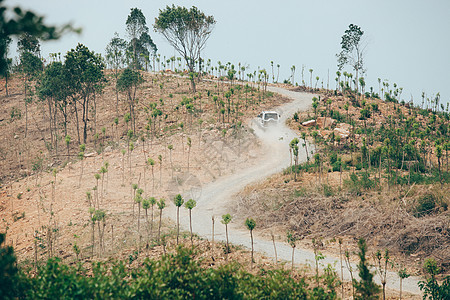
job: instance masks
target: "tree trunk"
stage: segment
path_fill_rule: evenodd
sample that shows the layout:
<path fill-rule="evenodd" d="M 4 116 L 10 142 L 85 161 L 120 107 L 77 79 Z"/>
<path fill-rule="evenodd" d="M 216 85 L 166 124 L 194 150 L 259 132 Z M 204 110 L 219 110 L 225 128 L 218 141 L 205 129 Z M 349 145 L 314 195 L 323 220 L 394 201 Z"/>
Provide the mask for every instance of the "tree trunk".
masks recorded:
<path fill-rule="evenodd" d="M 154 215 L 154 206 L 152 203 L 151 219 L 150 234 L 151 238 L 153 238 L 153 231 Z"/>
<path fill-rule="evenodd" d="M 177 246 L 179 243 L 179 205 L 177 208 Z"/>
<path fill-rule="evenodd" d="M 92 257 L 94 256 L 95 240 L 95 223 L 91 221 L 92 223 Z"/>
<path fill-rule="evenodd" d="M 272 240 L 274 248 L 275 259 L 275 263 L 276 265 L 278 261 L 277 258 L 277 252 L 276 247 L 275 238 L 272 232 Z"/>
<path fill-rule="evenodd" d="M 254 258 L 254 252 L 253 239 L 252 230 L 250 230 L 251 240 L 252 251 L 251 254 L 251 268 L 253 268 Z"/>
<path fill-rule="evenodd" d="M 212 239 L 211 254 L 212 259 L 214 260 L 214 235 L 215 237 L 214 231 L 215 227 L 214 229 L 214 216 L 212 216 Z"/>
<path fill-rule="evenodd" d="M 225 224 L 226 226 L 226 259 L 228 259 L 229 247 L 228 235 L 227 224 Z"/>
<path fill-rule="evenodd" d="M 160 241 L 161 226 L 162 220 L 162 209 L 160 209 L 160 218 L 159 222 L 158 235 L 158 241 Z"/>
<path fill-rule="evenodd" d="M 192 214 L 192 209 L 189 209 L 189 215 L 190 223 L 190 227 L 191 243 L 192 248 L 193 246 L 193 238 L 192 223 L 192 217 L 191 212 Z"/>
<path fill-rule="evenodd" d="M 294 266 L 294 259 L 295 247 L 292 247 L 292 255 L 291 268 L 291 272 L 293 272 Z"/>
<path fill-rule="evenodd" d="M 8 77 L 8 72 L 6 72 L 5 79 L 5 86 L 6 94 L 7 98 L 9 96 L 8 87 L 8 79 L 9 75 Z"/>

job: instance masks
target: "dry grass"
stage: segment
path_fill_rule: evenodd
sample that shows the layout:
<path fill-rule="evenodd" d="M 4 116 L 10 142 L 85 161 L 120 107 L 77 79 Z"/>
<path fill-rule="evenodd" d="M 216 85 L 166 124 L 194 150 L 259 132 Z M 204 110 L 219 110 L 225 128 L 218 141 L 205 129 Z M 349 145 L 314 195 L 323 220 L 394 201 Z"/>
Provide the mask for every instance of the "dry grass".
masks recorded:
<path fill-rule="evenodd" d="M 400 191 L 369 191 L 360 196 L 339 190 L 339 172 L 329 174 L 329 183 L 333 191 L 331 196 L 324 196 L 323 187 L 316 184 L 316 177 L 311 174 L 304 174 L 300 182 L 289 181 L 290 175 L 277 175 L 259 184 L 249 187 L 239 195 L 240 200 L 236 212 L 241 216 L 251 216 L 257 219 L 263 232 L 269 229 L 278 232 L 293 230 L 308 243 L 313 238 L 332 239 L 340 237 L 350 241 L 363 237 L 368 241 L 372 249 L 389 249 L 393 254 L 397 262 L 410 266 L 411 271 L 419 273 L 424 259 L 430 257 L 435 258 L 445 270 L 449 271 L 450 253 L 450 212 L 442 210 L 419 218 L 414 216 L 414 210 L 418 201 L 425 193 L 430 192 L 426 186 L 416 186 L 406 195 L 407 189 Z M 442 200 L 449 191 L 448 184 L 441 190 L 432 190 L 431 192 L 441 195 Z M 349 175 L 344 174 L 344 179 Z"/>

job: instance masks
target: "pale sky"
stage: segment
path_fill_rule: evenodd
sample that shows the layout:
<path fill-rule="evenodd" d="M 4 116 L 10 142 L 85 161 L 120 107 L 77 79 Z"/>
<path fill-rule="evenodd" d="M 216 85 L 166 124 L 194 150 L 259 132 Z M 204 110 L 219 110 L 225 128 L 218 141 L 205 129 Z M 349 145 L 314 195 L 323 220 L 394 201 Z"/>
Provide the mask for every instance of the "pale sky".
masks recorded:
<path fill-rule="evenodd" d="M 116 31 L 125 39 L 125 22 L 131 8 L 140 7 L 146 18 L 150 33 L 162 56 L 170 57 L 174 54 L 173 50 L 161 36 L 153 31 L 152 26 L 159 10 L 172 4 L 190 7 L 194 5 L 207 14 L 215 17 L 217 24 L 207 44 L 203 57 L 211 59 L 215 65 L 217 61 L 248 64 L 251 69 L 265 68 L 270 72 L 270 61 L 281 65 L 279 82 L 289 77 L 291 65 L 296 65 L 295 81 L 301 82 L 301 67 L 305 64 L 305 79 L 309 77 L 308 69 L 314 69 L 313 77 L 319 76 L 326 86 L 328 69 L 330 74 L 330 86 L 334 87 L 337 64 L 335 54 L 339 52 L 341 38 L 350 23 L 360 26 L 367 42 L 365 61 L 367 90 L 371 85 L 378 92 L 377 78 L 388 79 L 391 86 L 395 83 L 404 88 L 402 98 L 409 102 L 411 95 L 418 104 L 423 90 L 429 97 L 440 91 L 442 102 L 450 102 L 450 0 L 380 0 L 376 1 L 362 0 L 296 0 L 277 1 L 257 0 L 229 0 L 225 1 L 203 0 L 191 1 L 131 0 L 7 0 L 3 3 L 10 7 L 20 4 L 24 8 L 30 9 L 44 16 L 48 24 L 57 25 L 69 22 L 83 29 L 82 35 L 69 34 L 57 41 L 43 43 L 41 49 L 44 57 L 53 52 L 65 53 L 81 42 L 93 51 L 104 54 L 106 46 Z"/>

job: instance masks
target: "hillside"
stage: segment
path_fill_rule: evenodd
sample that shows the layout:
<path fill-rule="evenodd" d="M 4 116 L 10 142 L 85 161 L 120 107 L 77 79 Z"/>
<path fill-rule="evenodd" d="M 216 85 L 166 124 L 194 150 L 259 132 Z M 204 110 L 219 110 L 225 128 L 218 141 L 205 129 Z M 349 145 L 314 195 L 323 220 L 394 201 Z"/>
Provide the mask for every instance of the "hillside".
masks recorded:
<path fill-rule="evenodd" d="M 3 179 L 1 201 L 2 231 L 7 231 L 7 243 L 13 245 L 21 259 L 34 257 L 35 241 L 39 246 L 38 257 L 46 257 L 51 254 L 68 259 L 76 257 L 71 248 L 76 241 L 85 256 L 92 252 L 90 221 L 96 210 L 106 212 L 106 218 L 99 229 L 108 245 L 93 251 L 97 256 L 135 244 L 140 236 L 149 235 L 147 225 L 142 225 L 138 234 L 138 206 L 135 202 L 133 184 L 143 190 L 143 197 L 165 198 L 169 206 L 174 195 L 188 189 L 194 190 L 203 184 L 251 164 L 253 158 L 257 156 L 258 143 L 246 126 L 247 120 L 265 107 L 272 107 L 287 100 L 268 93 L 264 96 L 254 88 L 236 86 L 234 95 L 228 98 L 235 103 L 229 115 L 220 113 L 220 107 L 225 105 L 223 91 L 229 89 L 226 84 L 216 81 L 198 83 L 196 95 L 189 93 L 189 80 L 178 76 L 154 75 L 143 72 L 146 82 L 137 90 L 136 131 L 128 137 L 129 125 L 123 120 L 128 108 L 123 93 L 119 95 L 119 113 L 115 109 L 115 93 L 113 81 L 109 80 L 102 94 L 96 96 L 96 112 L 89 126 L 89 134 L 83 157 L 79 156 L 79 147 L 73 113 L 68 118 L 67 130 L 72 139 L 67 148 L 63 134 L 64 127 L 59 118 L 54 145 L 49 146 L 51 135 L 46 103 L 37 99 L 28 105 L 28 130 L 25 138 L 25 115 L 11 119 L 9 114 L 14 110 L 24 111 L 24 104 L 20 78 L 15 78 L 10 84 L 10 97 L 2 96 L 1 126 L 2 134 L 2 148 L 1 175 Z M 150 117 L 149 107 L 160 110 L 162 114 L 154 119 Z M 140 206 L 140 216 L 144 217 L 144 210 Z M 94 174 L 102 174 L 97 181 Z M 185 103 L 192 103 L 188 110 Z M 113 121 L 117 116 L 118 124 Z"/>
<path fill-rule="evenodd" d="M 198 93 L 190 93 L 188 79 L 175 74 L 153 74 L 142 72 L 146 82 L 136 91 L 136 130 L 130 132 L 131 125 L 127 121 L 128 105 L 125 94 L 120 93 L 118 110 L 114 109 L 117 101 L 113 78 L 108 74 L 108 82 L 102 94 L 97 95 L 93 107 L 88 139 L 82 155 L 77 138 L 76 122 L 72 111 L 64 128 L 61 116 L 52 133 L 45 102 L 37 99 L 27 106 L 29 122 L 25 131 L 24 104 L 20 78 L 15 78 L 10 85 L 11 97 L 1 97 L 3 105 L 1 123 L 5 148 L 17 151 L 3 151 L 2 169 L 3 187 L 1 202 L 2 225 L 7 232 L 7 243 L 14 246 L 21 262 L 44 261 L 46 257 L 57 256 L 67 262 L 114 257 L 130 257 L 144 249 L 162 247 L 152 243 L 161 236 L 157 233 L 159 211 L 156 204 L 144 210 L 143 199 L 166 199 L 169 212 L 173 212 L 172 198 L 180 192 L 195 199 L 206 184 L 254 165 L 263 150 L 248 123 L 261 110 L 277 106 L 289 100 L 262 89 L 258 84 L 235 85 L 212 77 L 197 84 Z M 448 263 L 448 213 L 447 209 L 448 173 L 443 169 L 426 183 L 404 171 L 402 164 L 395 173 L 381 174 L 377 161 L 359 153 L 368 139 L 369 153 L 379 144 L 373 136 L 368 135 L 367 124 L 380 130 L 386 122 L 383 118 L 393 105 L 368 96 L 363 106 L 378 107 L 379 112 L 366 119 L 349 118 L 358 115 L 358 104 L 348 106 L 349 96 L 333 96 L 331 92 L 314 90 L 320 94 L 315 110 L 298 112 L 288 123 L 301 136 L 304 131 L 319 151 L 309 154 L 310 161 L 295 166 L 259 184 L 247 187 L 233 214 L 238 224 L 247 216 L 255 217 L 258 225 L 258 235 L 271 239 L 269 230 L 277 232 L 276 238 L 284 240 L 283 231 L 292 230 L 301 240 L 300 247 L 313 249 L 310 239 L 321 240 L 321 252 L 337 255 L 337 239 L 342 237 L 346 249 L 356 251 L 355 238 L 362 237 L 368 239 L 371 249 L 388 248 L 395 262 L 400 265 L 407 265 L 409 273 L 420 274 L 424 258 L 434 257 L 445 271 Z M 436 208 L 417 216 L 416 209 L 426 195 L 434 196 Z M 174 223 L 163 213 L 162 236 L 174 236 Z M 365 174 L 383 179 L 367 186 L 359 180 Z M 323 121 L 310 128 L 300 125 L 311 118 Z M 429 170 L 435 171 L 436 157 L 428 157 Z M 397 104 L 400 114 L 408 114 L 408 107 Z M 66 129 L 70 137 L 69 144 L 63 134 Z M 344 162 L 336 170 L 335 161 Z M 417 117 L 424 125 L 428 120 Z M 319 114 L 328 118 L 316 119 Z M 395 207 L 397 214 L 389 214 Z M 342 138 L 336 136 L 344 131 Z"/>
<path fill-rule="evenodd" d="M 297 150 L 303 157 L 308 155 L 308 161 L 296 163 L 291 144 L 291 168 L 260 183 L 246 187 L 238 196 L 240 201 L 235 212 L 243 219 L 250 214 L 261 224 L 263 233 L 269 239 L 271 232 L 285 232 L 289 230 L 295 232 L 304 248 L 313 249 L 313 240 L 320 240 L 321 251 L 339 253 L 337 241 L 342 238 L 344 249 L 355 252 L 355 239 L 362 237 L 367 238 L 372 251 L 388 249 L 396 268 L 406 265 L 412 274 L 421 274 L 424 261 L 430 258 L 436 259 L 445 276 L 450 268 L 449 194 L 450 180 L 448 171 L 449 123 L 449 112 L 437 112 L 433 109 L 422 109 L 407 103 L 399 103 L 394 99 L 383 101 L 377 95 L 368 93 L 356 99 L 353 91 L 348 88 L 345 92 L 337 91 L 313 90 L 320 95 L 313 102 L 310 111 L 300 111 L 287 123 L 298 133 Z M 316 152 L 310 153 L 311 147 L 308 143 L 316 145 Z M 302 86 L 296 90 L 306 90 Z"/>

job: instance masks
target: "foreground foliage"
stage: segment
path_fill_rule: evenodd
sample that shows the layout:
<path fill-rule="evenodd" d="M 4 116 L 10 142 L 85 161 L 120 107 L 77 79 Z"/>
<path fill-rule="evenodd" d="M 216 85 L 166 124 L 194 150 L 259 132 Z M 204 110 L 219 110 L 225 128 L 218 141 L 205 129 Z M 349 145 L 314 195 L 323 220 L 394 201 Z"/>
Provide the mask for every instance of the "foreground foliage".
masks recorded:
<path fill-rule="evenodd" d="M 175 253 L 164 255 L 160 260 L 152 260 L 146 259 L 139 268 L 130 268 L 124 261 L 108 262 L 93 262 L 92 267 L 86 268 L 80 263 L 75 266 L 67 265 L 57 258 L 52 258 L 35 270 L 18 269 L 13 267 L 16 263 L 12 247 L 2 247 L 0 255 L 1 277 L 0 294 L 3 299 L 23 298 L 38 299 L 104 299 L 108 298 L 159 299 L 295 299 L 336 299 L 335 284 L 327 282 L 327 278 L 335 278 L 335 276 L 324 278 L 326 289 L 317 287 L 308 290 L 308 285 L 303 278 L 299 279 L 293 277 L 286 271 L 280 269 L 270 270 L 260 269 L 256 275 L 246 271 L 238 263 L 228 263 L 215 269 L 202 267 L 201 261 L 196 260 L 196 254 L 191 250 L 180 246 Z M 3 233 L 0 237 L 4 239 Z"/>

